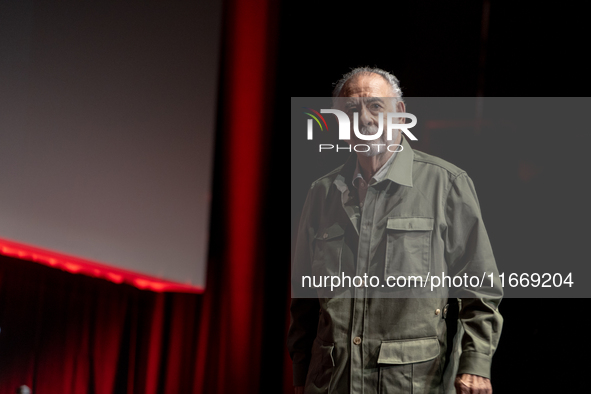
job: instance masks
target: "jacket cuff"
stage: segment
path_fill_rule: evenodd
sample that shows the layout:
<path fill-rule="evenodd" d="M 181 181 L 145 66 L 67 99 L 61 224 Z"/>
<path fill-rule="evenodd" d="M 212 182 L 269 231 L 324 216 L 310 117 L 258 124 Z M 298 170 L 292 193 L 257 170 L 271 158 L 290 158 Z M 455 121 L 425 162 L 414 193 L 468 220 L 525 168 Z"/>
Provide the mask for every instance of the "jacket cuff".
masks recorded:
<path fill-rule="evenodd" d="M 293 383 L 294 387 L 301 386 L 305 386 L 306 379 L 308 371 L 309 365 L 309 363 L 293 363 Z"/>
<path fill-rule="evenodd" d="M 457 375 L 464 374 L 470 374 L 479 376 L 490 379 L 491 375 L 491 369 L 492 357 L 481 353 L 473 352 L 462 352 L 460 359 Z"/>

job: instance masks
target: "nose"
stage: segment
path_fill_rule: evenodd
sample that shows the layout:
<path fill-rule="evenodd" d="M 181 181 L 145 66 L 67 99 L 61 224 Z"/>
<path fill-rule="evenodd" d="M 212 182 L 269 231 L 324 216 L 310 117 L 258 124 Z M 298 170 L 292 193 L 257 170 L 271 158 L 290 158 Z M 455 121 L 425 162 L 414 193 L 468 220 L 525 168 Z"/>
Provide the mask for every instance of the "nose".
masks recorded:
<path fill-rule="evenodd" d="M 371 126 L 374 120 L 371 113 L 365 106 L 361 106 L 360 112 L 359 115 L 359 119 L 360 123 L 364 126 Z"/>

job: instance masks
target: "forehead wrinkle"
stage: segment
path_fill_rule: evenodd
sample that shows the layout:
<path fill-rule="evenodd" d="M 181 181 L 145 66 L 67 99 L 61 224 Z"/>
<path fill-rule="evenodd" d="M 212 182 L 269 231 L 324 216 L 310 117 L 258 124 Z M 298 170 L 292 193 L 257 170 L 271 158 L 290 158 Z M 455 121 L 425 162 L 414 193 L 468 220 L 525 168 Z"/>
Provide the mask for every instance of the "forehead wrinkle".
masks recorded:
<path fill-rule="evenodd" d="M 365 98 L 362 100 L 366 103 L 369 103 L 378 102 L 383 104 L 384 102 L 384 100 L 380 97 L 367 97 L 369 98 Z"/>

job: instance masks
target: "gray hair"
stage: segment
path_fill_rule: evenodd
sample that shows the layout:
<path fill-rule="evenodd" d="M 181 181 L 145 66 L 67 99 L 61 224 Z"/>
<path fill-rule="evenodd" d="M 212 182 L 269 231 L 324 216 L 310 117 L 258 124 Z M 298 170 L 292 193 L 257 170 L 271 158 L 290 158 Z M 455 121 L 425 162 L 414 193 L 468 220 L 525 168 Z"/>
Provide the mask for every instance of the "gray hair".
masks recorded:
<path fill-rule="evenodd" d="M 369 74 L 373 73 L 381 76 L 389 83 L 393 91 L 398 94 L 399 97 L 402 98 L 402 92 L 399 85 L 399 80 L 392 74 L 379 68 L 375 67 L 370 67 L 360 67 L 353 69 L 342 77 L 336 84 L 332 94 L 333 98 L 335 98 L 339 96 L 343 87 L 348 80 L 357 75 L 362 74 Z"/>

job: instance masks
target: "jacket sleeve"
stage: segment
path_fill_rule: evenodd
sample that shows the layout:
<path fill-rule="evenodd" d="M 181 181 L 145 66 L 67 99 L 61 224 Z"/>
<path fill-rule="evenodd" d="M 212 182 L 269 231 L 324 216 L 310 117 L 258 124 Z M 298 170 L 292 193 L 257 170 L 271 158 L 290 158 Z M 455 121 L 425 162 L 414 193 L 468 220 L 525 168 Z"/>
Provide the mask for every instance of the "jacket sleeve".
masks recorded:
<path fill-rule="evenodd" d="M 450 289 L 452 294 L 461 299 L 461 308 L 459 312 L 459 320 L 464 332 L 461 342 L 461 353 L 457 374 L 472 374 L 490 379 L 492 357 L 497 347 L 502 329 L 503 319 L 498 310 L 503 294 L 494 257 L 488 236 L 483 223 L 478 200 L 472 180 L 464 173 L 460 173 L 452 182 L 447 197 L 445 211 L 447 226 L 445 234 L 445 254 L 450 276 L 478 277 L 482 285 Z M 493 278 L 491 287 L 491 273 Z"/>
<path fill-rule="evenodd" d="M 319 299 L 311 297 L 316 293 L 310 293 L 301 288 L 301 275 L 310 275 L 313 252 L 313 243 L 314 231 L 310 221 L 312 200 L 312 190 L 310 190 L 303 209 L 297 234 L 295 254 L 292 263 L 291 275 L 292 297 L 290 311 L 290 325 L 287 338 L 287 345 L 293 367 L 293 380 L 294 386 L 304 386 L 311 358 L 312 345 L 317 333 L 317 328 L 319 317 Z"/>

